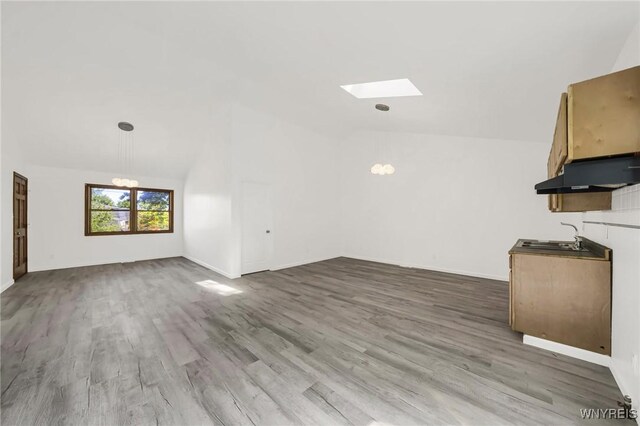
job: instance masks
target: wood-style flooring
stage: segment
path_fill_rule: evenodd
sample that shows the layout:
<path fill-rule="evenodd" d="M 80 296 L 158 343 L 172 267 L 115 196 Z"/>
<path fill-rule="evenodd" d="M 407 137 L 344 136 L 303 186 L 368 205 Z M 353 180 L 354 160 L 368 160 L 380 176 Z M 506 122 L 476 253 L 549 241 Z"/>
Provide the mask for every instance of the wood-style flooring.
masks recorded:
<path fill-rule="evenodd" d="M 562 424 L 580 423 L 580 408 L 614 408 L 621 396 L 609 371 L 605 368 L 523 345 L 520 334 L 512 332 L 507 324 L 508 285 L 502 282 L 342 258 L 228 280 L 181 257 L 160 260 L 30 273 L 1 295 L 1 419 L 3 425 L 114 425 L 118 424 L 189 425 L 305 425 Z"/>

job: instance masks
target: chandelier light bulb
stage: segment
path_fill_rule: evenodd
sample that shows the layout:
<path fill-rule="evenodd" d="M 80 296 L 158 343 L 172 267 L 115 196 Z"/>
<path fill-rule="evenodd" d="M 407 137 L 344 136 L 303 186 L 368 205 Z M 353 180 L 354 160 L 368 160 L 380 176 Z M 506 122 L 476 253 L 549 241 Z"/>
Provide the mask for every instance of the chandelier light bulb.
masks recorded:
<path fill-rule="evenodd" d="M 394 173 L 395 172 L 395 168 L 390 164 L 385 164 L 382 168 L 385 174 L 389 174 L 389 175 Z"/>
<path fill-rule="evenodd" d="M 139 182 L 136 179 L 118 178 L 117 177 L 112 179 L 112 181 L 113 185 L 123 187 L 128 187 L 130 188 L 139 186 Z"/>
<path fill-rule="evenodd" d="M 395 173 L 395 167 L 390 164 L 385 164 L 383 165 L 379 163 L 376 163 L 376 164 L 372 166 L 370 170 L 372 174 L 383 176 L 386 175 L 390 175 Z"/>

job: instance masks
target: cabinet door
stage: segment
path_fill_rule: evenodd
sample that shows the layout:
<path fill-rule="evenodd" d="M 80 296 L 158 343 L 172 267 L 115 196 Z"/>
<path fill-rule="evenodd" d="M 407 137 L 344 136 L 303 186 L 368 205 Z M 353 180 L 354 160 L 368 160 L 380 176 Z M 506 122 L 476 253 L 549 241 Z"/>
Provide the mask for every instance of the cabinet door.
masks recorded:
<path fill-rule="evenodd" d="M 549 210 L 553 212 L 574 212 L 595 211 L 610 210 L 611 206 L 612 192 L 597 192 L 595 193 L 558 194 L 553 194 L 549 195 Z"/>
<path fill-rule="evenodd" d="M 610 355 L 611 317 L 611 263 L 607 261 L 585 260 L 565 257 L 517 254 L 513 256 L 512 282 L 513 290 L 513 308 L 514 312 L 512 328 L 529 335 L 603 354 Z"/>
<path fill-rule="evenodd" d="M 582 194 L 552 194 L 548 196 L 548 207 L 551 212 L 574 212 L 611 210 L 611 193 L 584 193 Z M 563 93 L 561 97 L 552 146 L 549 156 L 548 163 L 548 177 L 551 178 L 559 175 L 567 158 L 568 152 L 567 109 L 567 94 Z"/>
<path fill-rule="evenodd" d="M 567 157 L 568 147 L 567 118 L 567 93 L 562 93 L 557 117 L 553 140 L 551 149 L 548 160 L 548 178 L 552 178 L 558 175 L 564 164 Z"/>
<path fill-rule="evenodd" d="M 509 273 L 509 313 L 508 324 L 513 327 L 513 323 L 514 323 L 513 319 L 514 313 L 513 308 L 514 292 L 513 285 L 512 270 L 510 270 Z"/>
<path fill-rule="evenodd" d="M 559 208 L 559 198 L 558 194 L 550 194 L 548 197 L 548 207 L 551 212 L 556 212 L 560 211 Z"/>
<path fill-rule="evenodd" d="M 640 152 L 640 66 L 632 68 L 586 81 L 570 85 L 568 89 L 568 153 L 567 162 L 580 159 L 592 158 Z"/>

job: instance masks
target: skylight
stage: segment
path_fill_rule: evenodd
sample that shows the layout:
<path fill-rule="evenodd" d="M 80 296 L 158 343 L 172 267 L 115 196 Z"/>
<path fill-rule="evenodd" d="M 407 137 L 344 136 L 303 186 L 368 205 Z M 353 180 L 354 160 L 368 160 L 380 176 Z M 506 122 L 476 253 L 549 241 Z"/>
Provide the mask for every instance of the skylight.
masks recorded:
<path fill-rule="evenodd" d="M 354 84 L 339 86 L 343 89 L 359 99 L 372 98 L 400 97 L 411 96 L 421 96 L 422 94 L 413 84 L 409 79 L 405 78 L 400 79 Z"/>

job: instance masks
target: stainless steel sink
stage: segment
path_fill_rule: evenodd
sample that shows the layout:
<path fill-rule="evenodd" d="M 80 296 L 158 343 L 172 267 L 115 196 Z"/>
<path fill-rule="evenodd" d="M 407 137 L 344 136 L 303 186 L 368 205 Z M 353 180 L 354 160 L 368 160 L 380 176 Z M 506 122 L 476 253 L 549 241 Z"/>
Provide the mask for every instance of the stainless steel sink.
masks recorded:
<path fill-rule="evenodd" d="M 545 241 L 530 240 L 521 241 L 518 245 L 518 247 L 534 249 L 545 250 L 570 251 L 587 251 L 583 248 L 578 248 L 575 243 L 569 242 Z"/>

